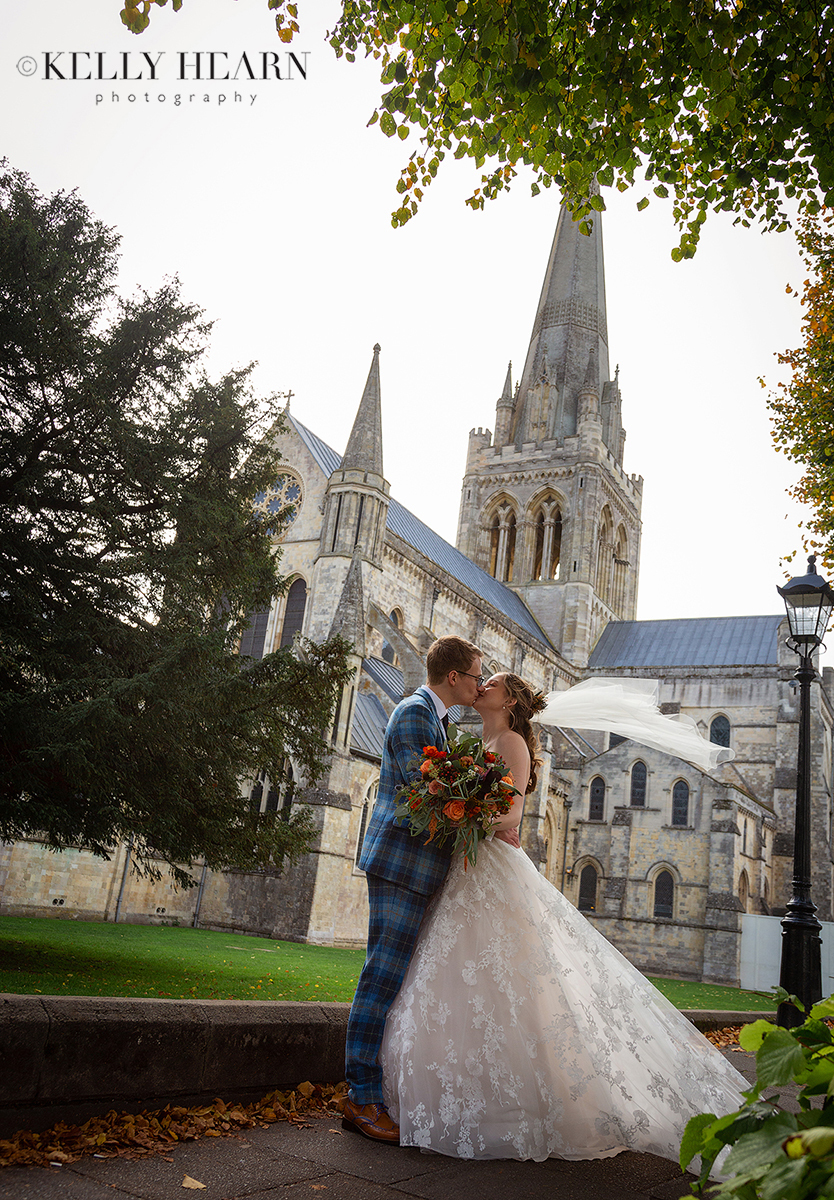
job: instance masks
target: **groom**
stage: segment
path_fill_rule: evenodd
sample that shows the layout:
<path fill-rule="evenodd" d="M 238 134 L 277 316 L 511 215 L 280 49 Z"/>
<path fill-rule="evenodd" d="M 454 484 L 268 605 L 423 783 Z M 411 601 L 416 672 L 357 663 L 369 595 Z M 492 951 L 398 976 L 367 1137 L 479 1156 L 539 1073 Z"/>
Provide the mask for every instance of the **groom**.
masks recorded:
<path fill-rule="evenodd" d="M 407 769 L 410 759 L 428 745 L 442 746 L 446 741 L 447 710 L 454 705 L 472 705 L 482 693 L 482 653 L 473 643 L 452 635 L 435 640 L 426 655 L 428 682 L 399 704 L 389 720 L 385 735 L 377 799 L 363 845 L 359 865 L 367 874 L 370 910 L 367 954 L 349 1017 L 346 1050 L 346 1078 L 350 1089 L 344 1112 L 343 1126 L 378 1141 L 399 1144 L 399 1131 L 383 1105 L 381 1068 L 378 1061 L 387 1013 L 401 986 L 429 900 L 444 881 L 450 864 L 450 849 L 427 845 L 394 821 L 397 789 L 417 777 Z"/>

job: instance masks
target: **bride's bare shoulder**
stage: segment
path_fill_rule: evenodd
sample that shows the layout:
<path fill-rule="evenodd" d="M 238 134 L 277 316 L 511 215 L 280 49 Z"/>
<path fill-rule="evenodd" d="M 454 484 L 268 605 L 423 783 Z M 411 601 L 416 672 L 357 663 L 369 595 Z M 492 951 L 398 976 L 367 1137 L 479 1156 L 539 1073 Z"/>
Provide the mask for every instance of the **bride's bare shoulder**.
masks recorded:
<path fill-rule="evenodd" d="M 509 754 L 514 759 L 521 755 L 529 761 L 529 750 L 526 742 L 522 735 L 515 731 L 507 729 L 499 734 L 490 746 L 493 751 L 506 759 Z"/>

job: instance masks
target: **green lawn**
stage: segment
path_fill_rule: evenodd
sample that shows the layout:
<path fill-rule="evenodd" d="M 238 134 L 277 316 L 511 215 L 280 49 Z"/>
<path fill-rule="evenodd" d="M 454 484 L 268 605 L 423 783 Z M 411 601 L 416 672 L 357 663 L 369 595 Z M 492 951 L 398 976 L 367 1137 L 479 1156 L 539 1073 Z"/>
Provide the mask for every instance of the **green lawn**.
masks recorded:
<path fill-rule="evenodd" d="M 98 923 L 55 919 L 0 917 L 0 991 L 29 994 L 226 999 L 351 1001 L 364 958 L 364 951 L 318 947 L 235 934 L 174 927 Z"/>
<path fill-rule="evenodd" d="M 234 934 L 175 927 L 113 924 L 44 918 L 0 917 L 0 991 L 20 994 L 85 995 L 211 999 L 351 1001 L 364 957 L 364 951 L 313 946 Z M 652 982 L 680 1009 L 773 1010 L 773 1000 L 768 996 L 736 989 L 653 978 Z"/>
<path fill-rule="evenodd" d="M 750 1011 L 775 1012 L 776 1007 L 772 994 L 742 990 L 737 988 L 659 978 L 649 975 L 650 981 L 679 1009 L 685 1010 Z"/>

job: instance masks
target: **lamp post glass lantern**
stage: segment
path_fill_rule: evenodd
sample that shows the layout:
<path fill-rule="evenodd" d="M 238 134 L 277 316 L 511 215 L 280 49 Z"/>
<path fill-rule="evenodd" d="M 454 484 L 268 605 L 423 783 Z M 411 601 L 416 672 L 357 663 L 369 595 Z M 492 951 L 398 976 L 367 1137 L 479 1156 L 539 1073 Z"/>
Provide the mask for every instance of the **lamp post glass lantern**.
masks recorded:
<path fill-rule="evenodd" d="M 811 900 L 811 773 L 810 750 L 810 686 L 818 678 L 812 662 L 813 653 L 821 646 L 834 604 L 834 590 L 815 570 L 816 555 L 810 555 L 806 575 L 791 579 L 787 585 L 777 588 L 785 603 L 790 632 L 787 643 L 801 660 L 794 676 L 799 686 L 799 731 L 792 894 L 783 921 L 780 986 L 799 999 L 806 1013 L 822 996 L 821 973 L 821 926 L 815 916 L 816 907 Z M 801 1023 L 803 1016 L 793 1004 L 780 1004 L 778 1011 L 778 1024 L 787 1028 Z"/>

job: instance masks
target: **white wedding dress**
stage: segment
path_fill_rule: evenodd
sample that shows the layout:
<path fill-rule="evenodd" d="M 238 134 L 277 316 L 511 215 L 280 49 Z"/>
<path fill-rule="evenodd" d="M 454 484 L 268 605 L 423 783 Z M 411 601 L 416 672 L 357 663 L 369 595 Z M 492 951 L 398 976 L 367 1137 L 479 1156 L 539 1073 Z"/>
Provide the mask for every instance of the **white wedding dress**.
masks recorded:
<path fill-rule="evenodd" d="M 676 1161 L 686 1121 L 697 1112 L 729 1113 L 742 1105 L 741 1089 L 749 1086 L 699 1032 L 538 872 L 524 852 L 498 840 L 481 842 L 475 867 L 457 858 L 427 914 L 404 983 L 388 1017 L 382 1051 L 385 1102 L 400 1127 L 401 1143 L 461 1158 L 564 1159 L 603 1158 L 627 1149 L 654 1153 Z"/>

